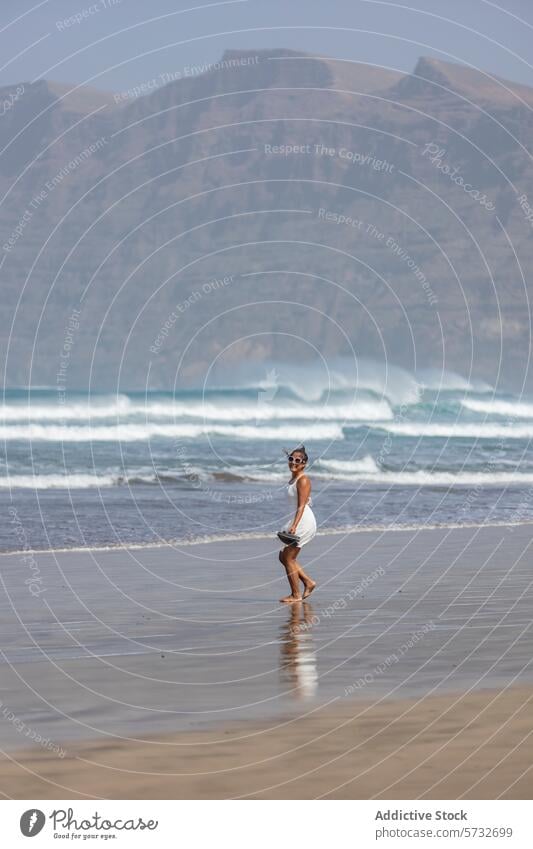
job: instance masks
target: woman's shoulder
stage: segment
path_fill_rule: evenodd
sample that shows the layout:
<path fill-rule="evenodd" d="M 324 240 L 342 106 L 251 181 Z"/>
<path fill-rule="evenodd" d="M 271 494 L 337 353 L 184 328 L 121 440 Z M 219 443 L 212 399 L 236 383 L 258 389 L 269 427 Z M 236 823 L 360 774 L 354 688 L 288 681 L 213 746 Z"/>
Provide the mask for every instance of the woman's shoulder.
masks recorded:
<path fill-rule="evenodd" d="M 297 484 L 301 483 L 305 484 L 309 483 L 310 485 L 310 479 L 308 475 L 304 473 L 303 473 L 297 478 L 296 482 Z"/>

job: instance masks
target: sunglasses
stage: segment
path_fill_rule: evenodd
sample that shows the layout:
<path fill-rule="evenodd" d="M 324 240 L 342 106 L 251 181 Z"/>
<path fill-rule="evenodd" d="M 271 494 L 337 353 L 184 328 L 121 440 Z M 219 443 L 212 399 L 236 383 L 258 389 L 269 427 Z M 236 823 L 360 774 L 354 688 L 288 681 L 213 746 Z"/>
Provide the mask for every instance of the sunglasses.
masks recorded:
<path fill-rule="evenodd" d="M 298 458 L 291 456 L 288 457 L 288 461 L 289 463 L 298 464 L 296 465 L 302 464 L 306 462 L 304 458 Z"/>

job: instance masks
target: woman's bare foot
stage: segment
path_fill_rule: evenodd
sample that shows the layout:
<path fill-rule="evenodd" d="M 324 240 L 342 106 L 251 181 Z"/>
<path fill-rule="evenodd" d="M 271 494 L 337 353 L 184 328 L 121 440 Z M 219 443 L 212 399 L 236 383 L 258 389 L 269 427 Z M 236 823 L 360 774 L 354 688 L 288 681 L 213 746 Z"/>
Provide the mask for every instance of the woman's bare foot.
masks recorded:
<path fill-rule="evenodd" d="M 309 583 L 305 585 L 305 589 L 303 595 L 303 599 L 305 599 L 312 593 L 316 586 L 316 582 L 312 580 L 311 579 Z"/>
<path fill-rule="evenodd" d="M 289 595 L 289 596 L 281 598 L 279 601 L 282 603 L 290 603 L 301 602 L 303 597 L 299 596 Z"/>

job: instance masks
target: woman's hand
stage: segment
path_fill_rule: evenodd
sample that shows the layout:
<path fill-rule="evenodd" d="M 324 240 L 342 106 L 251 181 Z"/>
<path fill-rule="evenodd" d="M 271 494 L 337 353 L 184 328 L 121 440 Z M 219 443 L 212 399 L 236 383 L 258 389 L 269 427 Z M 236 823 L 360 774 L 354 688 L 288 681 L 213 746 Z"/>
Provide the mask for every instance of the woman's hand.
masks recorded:
<path fill-rule="evenodd" d="M 288 533 L 293 534 L 297 533 L 296 532 L 296 525 L 293 524 L 288 531 Z"/>

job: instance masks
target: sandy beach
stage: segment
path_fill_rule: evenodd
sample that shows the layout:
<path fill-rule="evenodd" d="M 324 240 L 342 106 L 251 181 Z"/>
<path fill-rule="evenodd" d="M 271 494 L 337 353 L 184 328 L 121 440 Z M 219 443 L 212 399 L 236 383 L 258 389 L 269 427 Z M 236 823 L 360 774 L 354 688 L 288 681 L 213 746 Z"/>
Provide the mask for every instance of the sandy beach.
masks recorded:
<path fill-rule="evenodd" d="M 11 798 L 49 798 L 276 799 L 457 799 L 530 799 L 533 788 L 531 750 L 533 689 L 515 688 L 507 691 L 489 691 L 412 700 L 388 700 L 379 704 L 347 702 L 336 708 L 318 711 L 304 718 L 273 725 L 237 724 L 206 732 L 185 732 L 156 738 L 144 744 L 119 741 L 75 745 L 63 761 L 51 754 L 19 752 L 3 758 L 2 769 L 5 794 Z"/>
<path fill-rule="evenodd" d="M 0 614 L 2 673 L 0 700 L 1 791 L 9 798 L 373 798 L 528 798 L 531 794 L 530 753 L 532 675 L 530 525 L 376 531 L 316 536 L 303 562 L 320 584 L 307 605 L 279 606 L 286 584 L 271 540 L 228 540 L 191 546 L 4 555 L 0 558 L 3 586 Z"/>

